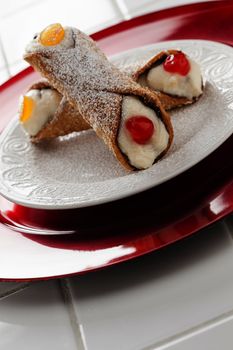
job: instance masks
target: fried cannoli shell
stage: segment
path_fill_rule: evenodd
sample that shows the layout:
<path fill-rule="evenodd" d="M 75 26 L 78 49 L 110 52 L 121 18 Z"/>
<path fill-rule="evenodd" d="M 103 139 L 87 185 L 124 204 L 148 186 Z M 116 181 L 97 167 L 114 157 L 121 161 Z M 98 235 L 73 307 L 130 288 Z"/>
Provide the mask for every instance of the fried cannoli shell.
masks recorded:
<path fill-rule="evenodd" d="M 77 132 L 89 129 L 91 127 L 84 120 L 81 116 L 79 112 L 63 97 L 54 116 L 35 136 L 31 136 L 31 141 L 35 143 L 45 139 L 52 139 L 57 137 L 66 135 L 73 132 Z M 32 84 L 28 90 L 37 89 L 39 90 L 44 89 L 54 89 L 48 81 L 44 79 Z"/>
<path fill-rule="evenodd" d="M 37 142 L 46 139 L 50 139 L 69 134 L 69 133 L 82 131 L 90 128 L 89 124 L 84 120 L 79 112 L 64 98 L 63 98 L 55 115 L 53 119 L 43 127 L 43 129 L 35 136 L 31 138 L 32 142 Z M 186 105 L 191 104 L 197 100 L 198 98 L 189 99 L 185 97 L 174 96 L 158 91 L 154 91 L 158 97 L 165 110 L 169 110 Z M 140 78 L 146 72 L 154 66 L 164 61 L 168 55 L 175 54 L 180 51 L 174 50 L 170 50 L 166 51 L 163 51 L 158 54 L 150 59 L 145 65 L 139 68 L 136 72 L 132 73 L 132 78 L 140 83 Z M 38 89 L 49 88 L 54 89 L 51 85 L 47 80 L 44 79 L 32 85 L 28 90 L 34 89 Z"/>
<path fill-rule="evenodd" d="M 128 158 L 121 150 L 118 144 L 117 139 L 121 121 L 122 101 L 124 96 L 130 95 L 138 97 L 141 100 L 149 107 L 153 109 L 164 124 L 169 136 L 167 147 L 159 157 L 160 158 L 168 151 L 173 139 L 173 130 L 169 116 L 163 108 L 157 96 L 148 89 L 142 87 L 108 61 L 92 39 L 77 29 L 72 27 L 73 46 L 67 49 L 56 47 L 51 48 L 43 47 L 27 51 L 24 58 L 66 98 L 73 107 L 79 111 L 83 118 L 94 130 L 97 134 L 102 139 L 118 160 L 127 170 L 136 170 L 130 163 Z"/>
<path fill-rule="evenodd" d="M 163 92 L 157 91 L 155 91 L 161 103 L 165 110 L 169 110 L 186 105 L 192 104 L 193 103 L 198 100 L 200 96 L 190 99 L 186 97 L 182 97 L 168 94 Z M 152 68 L 164 62 L 167 56 L 174 54 L 174 55 L 180 52 L 182 52 L 178 50 L 168 50 L 166 51 L 162 51 L 156 55 L 151 58 L 145 65 L 139 68 L 136 72 L 132 74 L 133 79 L 140 83 L 140 78 Z"/>

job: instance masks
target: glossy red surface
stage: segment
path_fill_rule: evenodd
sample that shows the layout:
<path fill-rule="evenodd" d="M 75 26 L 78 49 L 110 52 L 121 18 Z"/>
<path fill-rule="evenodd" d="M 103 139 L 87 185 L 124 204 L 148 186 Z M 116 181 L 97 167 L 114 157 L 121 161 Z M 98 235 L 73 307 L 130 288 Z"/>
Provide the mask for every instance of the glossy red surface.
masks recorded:
<path fill-rule="evenodd" d="M 77 267 L 81 261 L 80 252 L 90 252 L 90 262 L 93 255 L 112 247 L 119 247 L 119 253 L 113 258 L 105 259 L 103 263 L 83 265 L 75 270 L 59 273 L 59 268 L 55 273 L 48 272 L 38 276 L 32 272 L 30 276 L 19 272 L 17 279 L 9 274 L 0 277 L 6 280 L 17 280 L 49 278 L 83 272 L 92 270 L 130 259 L 155 250 L 179 240 L 231 213 L 233 208 L 233 164 L 231 155 L 233 143 L 233 135 L 222 146 L 201 162 L 189 170 L 173 179 L 159 186 L 134 196 L 110 203 L 86 208 L 60 211 L 33 209 L 11 203 L 3 198 L 0 199 L 0 233 L 2 237 L 10 234 L 11 230 L 18 231 L 22 240 L 35 242 L 41 246 L 63 250 L 77 251 Z M 112 54 L 120 51 L 166 39 L 197 38 L 212 40 L 218 40 L 226 43 L 233 44 L 233 23 L 232 19 L 233 7 L 232 1 L 217 1 L 185 6 L 158 12 L 124 22 L 93 35 L 107 53 Z M 30 67 L 0 87 L 0 102 L 1 108 L 0 131 L 17 111 L 18 97 L 37 76 Z M 69 235 L 40 235 L 44 230 L 59 233 L 72 233 Z M 131 248 L 131 252 L 123 253 L 122 248 Z"/>
<path fill-rule="evenodd" d="M 139 46 L 145 45 L 165 40 L 182 39 L 202 39 L 219 41 L 233 46 L 233 23 L 232 19 L 233 11 L 233 2 L 229 0 L 215 1 L 186 5 L 164 10 L 141 16 L 125 22 L 116 25 L 94 34 L 92 37 L 97 40 L 101 48 L 108 54 L 112 54 Z"/>
<path fill-rule="evenodd" d="M 170 73 L 175 73 L 185 76 L 189 73 L 191 67 L 190 66 L 189 60 L 186 58 L 185 54 L 181 53 L 178 53 L 174 55 L 169 55 L 163 63 L 163 66 L 164 70 Z"/>
<path fill-rule="evenodd" d="M 152 121 L 146 117 L 141 115 L 131 116 L 125 123 L 125 126 L 134 141 L 139 144 L 146 144 L 151 138 L 154 132 L 156 132 L 154 125 Z"/>

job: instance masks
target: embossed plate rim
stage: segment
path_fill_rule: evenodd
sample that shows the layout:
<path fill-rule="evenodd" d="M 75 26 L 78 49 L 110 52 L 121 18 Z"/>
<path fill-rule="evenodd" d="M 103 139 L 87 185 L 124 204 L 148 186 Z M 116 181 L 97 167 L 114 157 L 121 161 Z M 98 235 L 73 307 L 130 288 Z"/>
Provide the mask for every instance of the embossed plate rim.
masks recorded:
<path fill-rule="evenodd" d="M 233 129 L 233 124 L 224 135 L 214 143 L 211 148 L 206 149 L 196 160 L 185 164 L 181 164 L 176 170 L 159 179 L 159 180 L 152 177 L 153 173 L 153 167 L 148 170 L 135 173 L 124 176 L 127 185 L 129 177 L 131 181 L 134 179 L 134 186 L 124 188 L 124 191 L 119 185 L 119 178 L 114 180 L 118 186 L 117 191 L 113 192 L 112 190 L 102 196 L 99 195 L 95 197 L 95 195 L 81 199 L 77 197 L 67 198 L 61 203 L 62 198 L 51 198 L 48 202 L 48 197 L 44 198 L 32 198 L 21 196 L 12 188 L 6 185 L 2 179 L 0 186 L 0 193 L 8 199 L 19 204 L 35 208 L 54 209 L 63 209 L 83 207 L 99 204 L 115 200 L 132 195 L 160 184 L 176 176 L 194 165 L 203 159 L 221 145 L 232 133 Z M 150 45 L 140 47 L 128 50 L 113 56 L 110 58 L 113 62 L 128 56 L 131 54 L 137 54 L 141 52 L 172 47 L 184 47 L 192 43 L 192 46 L 201 47 L 211 45 L 211 50 L 214 47 L 218 49 L 222 52 L 227 52 L 233 56 L 233 52 L 232 48 L 226 45 L 219 43 L 206 40 L 176 40 L 174 41 L 166 41 Z M 14 118 L 6 128 L 0 138 L 0 142 L 1 144 L 6 136 L 16 128 L 16 118 Z M 0 148 L 0 158 L 3 156 Z M 110 179 L 105 181 L 114 181 Z"/>

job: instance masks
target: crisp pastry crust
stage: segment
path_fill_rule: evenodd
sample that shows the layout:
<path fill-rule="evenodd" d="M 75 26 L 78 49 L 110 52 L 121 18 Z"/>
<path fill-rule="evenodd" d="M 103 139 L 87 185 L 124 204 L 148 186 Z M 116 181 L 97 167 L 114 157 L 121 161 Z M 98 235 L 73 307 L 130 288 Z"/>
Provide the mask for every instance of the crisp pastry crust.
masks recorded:
<path fill-rule="evenodd" d="M 163 92 L 155 91 L 164 109 L 168 111 L 175 108 L 191 104 L 197 101 L 201 95 L 197 97 L 190 99 L 186 97 L 183 97 L 171 95 Z M 132 77 L 135 81 L 139 81 L 142 76 L 146 74 L 149 70 L 155 66 L 164 62 L 166 58 L 170 55 L 174 55 L 181 52 L 182 51 L 176 50 L 169 50 L 165 51 L 162 51 L 156 55 L 151 58 L 145 65 L 141 67 L 134 73 L 133 73 Z"/>
<path fill-rule="evenodd" d="M 66 135 L 73 132 L 77 132 L 89 129 L 91 127 L 85 121 L 77 110 L 63 97 L 60 103 L 53 118 L 38 132 L 35 136 L 31 137 L 31 141 L 35 143 L 47 139 L 52 139 L 57 137 Z M 39 90 L 44 89 L 55 89 L 51 85 L 47 80 L 43 79 L 31 85 L 28 90 L 37 89 Z"/>
<path fill-rule="evenodd" d="M 38 134 L 31 138 L 32 142 L 37 142 L 45 139 L 49 139 L 75 132 L 86 130 L 90 128 L 89 124 L 84 120 L 78 110 L 73 107 L 70 103 L 63 98 L 55 115 L 53 119 L 43 127 L 43 128 Z M 154 91 L 165 109 L 165 110 L 169 110 L 186 105 L 191 104 L 197 101 L 200 96 L 192 99 L 189 99 L 185 97 L 170 95 L 164 92 Z M 181 52 L 177 50 L 169 50 L 167 51 L 163 51 L 158 54 L 151 59 L 142 67 L 137 70 L 132 76 L 136 80 L 140 83 L 142 76 L 152 68 L 165 60 L 168 55 L 173 54 Z M 32 85 L 28 90 L 35 89 L 40 89 L 49 88 L 54 89 L 49 82 L 44 79 Z M 106 57 L 101 53 L 103 58 L 106 59 Z"/>
<path fill-rule="evenodd" d="M 168 150 L 173 140 L 173 130 L 169 115 L 162 106 L 157 96 L 147 88 L 143 88 L 127 75 L 122 73 L 114 65 L 109 62 L 104 54 L 100 50 L 92 39 L 77 29 L 72 27 L 74 46 L 67 49 L 56 47 L 42 47 L 37 50 L 33 49 L 33 51 L 28 50 L 24 56 L 25 60 L 31 64 L 43 77 L 47 79 L 82 116 L 86 123 L 90 125 L 103 140 L 119 161 L 127 170 L 136 170 L 130 163 L 128 159 L 122 152 L 117 141 L 118 131 L 120 126 L 121 116 L 122 100 L 125 95 L 130 95 L 138 97 L 144 104 L 153 109 L 164 124 L 169 135 L 169 139 L 167 147 L 159 156 L 160 159 Z"/>

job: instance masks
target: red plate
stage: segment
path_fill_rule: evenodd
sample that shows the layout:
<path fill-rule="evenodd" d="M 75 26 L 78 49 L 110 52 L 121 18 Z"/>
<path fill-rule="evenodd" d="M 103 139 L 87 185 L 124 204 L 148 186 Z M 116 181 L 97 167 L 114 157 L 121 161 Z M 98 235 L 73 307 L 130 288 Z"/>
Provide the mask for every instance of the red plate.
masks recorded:
<path fill-rule="evenodd" d="M 2 198 L 0 202 L 1 213 L 0 220 L 0 280 L 27 280 L 57 277 L 85 272 L 124 261 L 152 251 L 179 240 L 231 213 L 233 208 L 233 166 L 231 154 L 233 143 L 233 135 L 217 150 L 204 160 L 188 171 L 162 185 L 140 194 L 107 204 L 87 208 L 59 211 L 50 211 L 28 208 L 13 204 Z M 232 1 L 217 1 L 179 7 L 150 14 L 121 23 L 92 35 L 108 55 L 134 47 L 165 40 L 188 38 L 215 40 L 233 45 L 233 24 L 232 20 L 233 6 Z M 36 75 L 30 67 L 0 87 L 1 94 L 0 98 L 1 112 L 0 128 L 2 129 L 17 110 L 18 97 L 32 81 L 36 80 Z M 76 233 L 72 235 L 61 235 L 57 236 L 45 235 L 48 230 L 52 233 Z"/>

